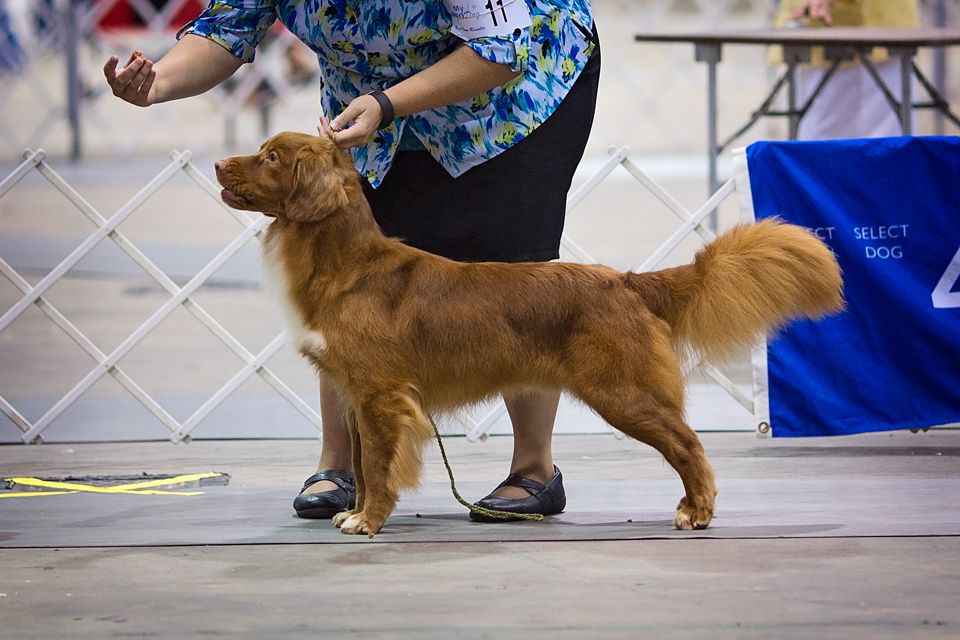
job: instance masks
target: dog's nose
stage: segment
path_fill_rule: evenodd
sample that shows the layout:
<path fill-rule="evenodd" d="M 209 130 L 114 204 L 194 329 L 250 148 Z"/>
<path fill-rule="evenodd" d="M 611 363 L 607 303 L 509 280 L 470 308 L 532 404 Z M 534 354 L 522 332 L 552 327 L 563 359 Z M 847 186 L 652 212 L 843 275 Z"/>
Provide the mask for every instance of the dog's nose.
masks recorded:
<path fill-rule="evenodd" d="M 226 165 L 225 160 L 220 159 L 222 160 L 217 160 L 214 164 L 215 170 L 218 174 L 224 169 L 225 163 Z"/>

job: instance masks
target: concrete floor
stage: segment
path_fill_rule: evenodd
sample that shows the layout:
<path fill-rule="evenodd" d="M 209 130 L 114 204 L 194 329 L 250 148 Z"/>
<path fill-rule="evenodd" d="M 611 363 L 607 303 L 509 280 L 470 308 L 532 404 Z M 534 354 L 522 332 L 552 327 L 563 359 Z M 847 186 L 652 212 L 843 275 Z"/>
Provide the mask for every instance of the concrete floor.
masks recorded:
<path fill-rule="evenodd" d="M 608 436 L 558 436 L 554 455 L 564 472 L 569 500 L 567 512 L 543 523 L 476 525 L 452 497 L 437 449 L 427 452 L 422 489 L 404 498 L 382 534 L 371 540 L 340 535 L 329 523 L 294 518 L 289 503 L 317 453 L 315 441 L 197 441 L 181 447 L 163 443 L 0 445 L 0 474 L 4 477 L 219 471 L 231 474 L 229 486 L 197 486 L 198 496 L 79 494 L 0 500 L 0 638 L 204 637 L 275 638 L 346 635 L 362 638 L 858 638 L 959 637 L 958 594 L 960 583 L 960 431 L 918 433 L 895 432 L 832 439 L 760 440 L 750 434 L 714 433 L 701 435 L 719 480 L 718 516 L 710 530 L 676 533 L 668 524 L 681 489 L 679 481 L 650 448 Z M 505 473 L 513 440 L 496 436 L 481 444 L 448 437 L 445 444 L 462 494 L 478 499 Z"/>

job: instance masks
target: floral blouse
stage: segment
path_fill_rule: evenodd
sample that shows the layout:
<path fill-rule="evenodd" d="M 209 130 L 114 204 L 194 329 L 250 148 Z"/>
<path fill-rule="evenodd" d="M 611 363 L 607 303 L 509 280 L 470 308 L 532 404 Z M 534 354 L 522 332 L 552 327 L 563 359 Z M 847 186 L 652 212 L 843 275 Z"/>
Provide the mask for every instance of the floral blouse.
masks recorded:
<path fill-rule="evenodd" d="M 500 7 L 511 2 L 526 2 L 530 14 L 529 26 L 505 34 L 462 39 L 449 9 L 466 6 L 449 0 L 214 0 L 185 32 L 211 39 L 245 62 L 253 61 L 255 48 L 277 18 L 317 54 L 323 77 L 322 109 L 330 117 L 340 113 L 353 98 L 375 89 L 384 89 L 426 68 L 463 42 L 487 60 L 507 64 L 522 75 L 475 98 L 396 119 L 389 127 L 377 131 L 369 143 L 352 150 L 357 168 L 376 188 L 388 171 L 403 136 L 405 148 L 412 135 L 454 177 L 518 143 L 552 114 L 586 64 L 594 46 L 589 36 L 593 23 L 589 0 L 492 0 L 486 4 Z"/>

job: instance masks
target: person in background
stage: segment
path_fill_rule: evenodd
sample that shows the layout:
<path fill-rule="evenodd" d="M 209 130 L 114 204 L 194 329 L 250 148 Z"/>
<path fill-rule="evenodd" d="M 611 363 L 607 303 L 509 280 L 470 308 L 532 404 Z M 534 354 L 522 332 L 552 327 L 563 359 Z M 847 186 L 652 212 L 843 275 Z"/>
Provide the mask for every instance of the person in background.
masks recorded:
<path fill-rule="evenodd" d="M 319 129 L 351 152 L 375 216 L 384 232 L 418 248 L 460 261 L 547 261 L 558 258 L 567 194 L 592 126 L 600 68 L 600 51 L 589 0 L 460 0 L 384 0 L 373 4 L 349 1 L 224 0 L 212 2 L 164 57 L 155 63 L 135 52 L 121 69 L 116 55 L 107 60 L 103 71 L 116 96 L 142 107 L 203 93 L 230 77 L 242 64 L 253 60 L 257 45 L 277 18 L 316 53 L 322 73 L 322 113 Z M 552 460 L 551 438 L 560 392 L 533 389 L 505 397 L 514 432 L 514 453 L 508 478 L 478 505 L 517 513 L 556 514 L 566 506 L 562 477 Z M 308 478 L 293 505 L 299 517 L 327 518 L 354 505 L 355 493 L 350 441 L 340 402 L 330 382 L 321 379 L 322 450 L 317 472 Z"/>
<path fill-rule="evenodd" d="M 887 100 L 868 71 L 859 63 L 844 63 L 835 72 L 799 123 L 798 138 L 805 140 L 897 136 L 902 134 L 899 116 Z M 782 0 L 775 23 L 777 27 L 797 26 L 910 28 L 919 26 L 918 0 Z M 802 105 L 812 93 L 827 69 L 822 50 L 813 51 L 811 63 L 797 68 L 798 96 Z M 885 51 L 875 51 L 871 59 L 888 88 L 899 99 L 901 92 L 900 70 L 897 61 L 889 58 Z"/>

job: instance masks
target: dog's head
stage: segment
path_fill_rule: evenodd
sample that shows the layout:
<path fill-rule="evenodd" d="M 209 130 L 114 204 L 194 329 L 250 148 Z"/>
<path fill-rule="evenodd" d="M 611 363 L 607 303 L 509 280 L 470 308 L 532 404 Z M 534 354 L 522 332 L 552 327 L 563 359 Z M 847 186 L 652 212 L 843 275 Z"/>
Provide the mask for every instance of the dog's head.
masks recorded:
<path fill-rule="evenodd" d="M 215 163 L 216 176 L 223 189 L 220 196 L 226 204 L 234 208 L 253 211 L 300 222 L 318 221 L 349 203 L 347 184 L 355 175 L 355 170 L 346 155 L 338 149 L 331 139 L 285 131 L 267 140 L 256 154 L 226 158 Z"/>

